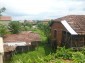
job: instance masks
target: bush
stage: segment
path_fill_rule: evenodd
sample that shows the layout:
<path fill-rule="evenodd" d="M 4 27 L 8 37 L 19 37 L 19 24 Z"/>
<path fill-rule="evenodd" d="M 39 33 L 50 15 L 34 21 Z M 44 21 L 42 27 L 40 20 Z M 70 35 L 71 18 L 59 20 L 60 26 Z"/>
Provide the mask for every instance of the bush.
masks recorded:
<path fill-rule="evenodd" d="M 64 63 L 61 59 L 57 59 L 55 63 Z"/>
<path fill-rule="evenodd" d="M 3 38 L 4 35 L 9 33 L 7 26 L 0 24 L 0 36 L 2 36 Z"/>
<path fill-rule="evenodd" d="M 65 49 L 65 47 L 63 47 L 58 49 L 57 50 L 57 51 L 55 55 L 56 58 L 60 58 L 67 59 L 71 59 L 72 57 L 72 51 L 69 49 Z"/>
<path fill-rule="evenodd" d="M 21 23 L 17 21 L 13 21 L 9 23 L 9 29 L 11 33 L 15 34 L 20 32 L 21 30 Z"/>
<path fill-rule="evenodd" d="M 21 26 L 21 31 L 31 31 L 31 29 L 27 26 L 23 27 L 25 26 Z"/>
<path fill-rule="evenodd" d="M 72 54 L 72 58 L 74 62 L 79 63 L 85 63 L 85 58 L 84 54 L 83 54 L 80 52 L 75 52 Z"/>

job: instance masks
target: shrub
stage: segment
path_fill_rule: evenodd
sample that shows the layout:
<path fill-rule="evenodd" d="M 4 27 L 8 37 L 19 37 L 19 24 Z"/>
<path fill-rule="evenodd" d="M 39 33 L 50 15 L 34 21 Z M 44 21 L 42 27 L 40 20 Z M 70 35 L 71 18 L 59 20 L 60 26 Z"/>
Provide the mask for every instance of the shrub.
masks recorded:
<path fill-rule="evenodd" d="M 25 26 L 21 26 L 21 31 L 31 31 L 31 29 L 27 26 L 23 27 Z"/>
<path fill-rule="evenodd" d="M 54 55 L 53 57 L 50 53 L 49 55 L 44 57 L 44 61 L 48 62 L 54 59 Z"/>
<path fill-rule="evenodd" d="M 24 22 L 23 24 L 22 22 L 22 26 L 26 27 L 24 26 L 26 26 L 30 28 L 32 28 L 33 24 L 32 26 L 32 23 L 28 22 Z"/>
<path fill-rule="evenodd" d="M 9 33 L 9 30 L 8 32 L 7 26 L 0 24 L 0 36 L 2 36 L 3 38 L 4 35 Z"/>
<path fill-rule="evenodd" d="M 85 63 L 85 58 L 84 54 L 83 54 L 80 52 L 75 52 L 72 54 L 72 58 L 74 62 L 79 63 Z"/>
<path fill-rule="evenodd" d="M 55 63 L 64 63 L 61 59 L 57 59 Z"/>
<path fill-rule="evenodd" d="M 9 23 L 9 29 L 11 33 L 15 34 L 20 32 L 21 30 L 21 26 L 20 22 L 16 21 L 13 21 Z"/>
<path fill-rule="evenodd" d="M 72 51 L 69 49 L 65 49 L 65 47 L 63 47 L 58 49 L 57 50 L 57 51 L 55 55 L 56 58 L 60 58 L 67 59 L 71 59 L 72 57 Z"/>

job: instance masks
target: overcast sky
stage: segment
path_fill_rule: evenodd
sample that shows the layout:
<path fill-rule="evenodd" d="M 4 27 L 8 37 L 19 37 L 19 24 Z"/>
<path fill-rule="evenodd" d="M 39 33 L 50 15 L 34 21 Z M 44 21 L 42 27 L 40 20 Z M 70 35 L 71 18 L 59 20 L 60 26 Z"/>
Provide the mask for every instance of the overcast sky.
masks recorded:
<path fill-rule="evenodd" d="M 83 15 L 81 14 L 85 15 L 85 0 L 0 0 L 0 8 L 3 7 L 7 8 L 6 9 L 6 10 L 3 14 L 3 15 L 12 16 L 13 20 L 20 20 L 24 19 L 22 20 L 29 19 L 35 19 L 33 20 L 38 19 L 53 19 L 67 15 L 73 14 L 72 15 L 74 14 Z"/>

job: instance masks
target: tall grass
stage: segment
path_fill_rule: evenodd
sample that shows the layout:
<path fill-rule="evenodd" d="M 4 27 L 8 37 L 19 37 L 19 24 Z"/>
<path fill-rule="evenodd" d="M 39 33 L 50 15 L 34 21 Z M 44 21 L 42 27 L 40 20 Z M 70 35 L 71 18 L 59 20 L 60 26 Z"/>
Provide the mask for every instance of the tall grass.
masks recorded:
<path fill-rule="evenodd" d="M 8 63 L 85 63 L 85 51 L 84 53 L 85 49 L 81 51 L 76 51 L 78 52 L 71 50 L 73 49 L 66 49 L 65 47 L 61 47 L 56 50 L 56 53 L 52 53 L 55 51 L 52 50 L 50 45 L 46 43 L 47 38 L 41 30 L 37 29 L 31 31 L 38 33 L 39 33 L 42 41 L 39 45 L 34 51 L 30 51 L 23 53 L 18 53 L 16 54 L 12 57 L 10 62 Z M 66 60 L 69 60 L 69 62 L 66 62 Z"/>

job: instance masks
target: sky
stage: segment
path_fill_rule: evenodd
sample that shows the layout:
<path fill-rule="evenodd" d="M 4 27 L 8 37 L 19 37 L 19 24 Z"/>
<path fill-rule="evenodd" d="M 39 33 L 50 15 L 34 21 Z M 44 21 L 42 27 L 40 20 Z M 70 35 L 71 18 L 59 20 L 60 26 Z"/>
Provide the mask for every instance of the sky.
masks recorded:
<path fill-rule="evenodd" d="M 63 16 L 70 15 L 85 15 L 85 0 L 0 0 L 0 8 L 5 7 L 6 9 L 6 11 L 2 14 L 8 16 L 12 16 L 12 19 L 15 20 L 35 20 L 50 19 L 55 19 Z"/>

